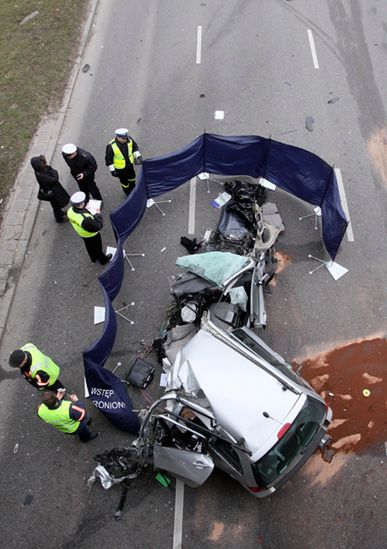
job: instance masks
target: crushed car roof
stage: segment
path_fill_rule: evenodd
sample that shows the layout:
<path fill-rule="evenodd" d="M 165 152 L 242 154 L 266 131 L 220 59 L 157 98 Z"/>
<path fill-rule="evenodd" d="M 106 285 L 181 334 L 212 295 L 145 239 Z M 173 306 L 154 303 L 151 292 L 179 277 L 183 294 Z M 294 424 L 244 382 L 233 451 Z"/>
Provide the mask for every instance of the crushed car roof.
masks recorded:
<path fill-rule="evenodd" d="M 177 388 L 181 385 L 187 393 L 197 394 L 200 389 L 204 392 L 219 423 L 237 439 L 243 438 L 253 456 L 264 447 L 276 436 L 286 418 L 301 397 L 284 388 L 278 380 L 236 351 L 206 331 L 200 330 L 178 354 L 171 373 L 172 377 L 168 388 Z"/>

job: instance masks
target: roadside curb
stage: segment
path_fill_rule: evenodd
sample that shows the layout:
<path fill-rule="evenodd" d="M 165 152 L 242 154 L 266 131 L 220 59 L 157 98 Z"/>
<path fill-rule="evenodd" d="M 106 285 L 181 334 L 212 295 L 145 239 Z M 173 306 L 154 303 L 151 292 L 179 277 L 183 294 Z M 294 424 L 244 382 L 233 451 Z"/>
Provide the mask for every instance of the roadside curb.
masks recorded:
<path fill-rule="evenodd" d="M 62 104 L 58 112 L 53 115 L 43 119 L 33 137 L 22 166 L 19 171 L 9 197 L 0 231 L 0 344 L 6 328 L 7 320 L 24 262 L 25 257 L 40 206 L 40 202 L 36 197 L 38 186 L 35 181 L 30 164 L 30 158 L 43 152 L 49 164 L 54 155 L 58 137 L 62 129 L 73 91 L 75 82 L 80 72 L 81 61 L 92 27 L 99 0 L 90 0 L 89 13 L 83 31 L 76 59 L 65 88 Z"/>

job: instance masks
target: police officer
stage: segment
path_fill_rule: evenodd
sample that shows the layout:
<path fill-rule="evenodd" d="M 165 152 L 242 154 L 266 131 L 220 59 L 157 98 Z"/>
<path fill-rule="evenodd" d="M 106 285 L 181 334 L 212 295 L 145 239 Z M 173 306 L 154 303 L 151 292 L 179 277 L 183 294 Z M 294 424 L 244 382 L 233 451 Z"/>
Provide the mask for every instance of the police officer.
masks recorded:
<path fill-rule="evenodd" d="M 86 198 L 85 193 L 79 191 L 73 194 L 70 199 L 72 205 L 67 212 L 67 216 L 72 226 L 76 232 L 83 240 L 90 258 L 93 263 L 99 261 L 102 265 L 107 263 L 112 259 L 112 254 L 104 254 L 102 247 L 102 240 L 99 232 L 103 226 L 103 221 L 102 216 L 99 212 L 94 215 L 86 209 Z"/>
<path fill-rule="evenodd" d="M 71 174 L 78 184 L 80 191 L 84 192 L 86 196 L 86 204 L 89 200 L 90 194 L 94 199 L 102 201 L 102 197 L 94 179 L 97 168 L 97 163 L 94 157 L 87 151 L 82 149 L 71 143 L 67 143 L 62 148 L 62 155 L 65 161 L 70 168 Z"/>
<path fill-rule="evenodd" d="M 64 387 L 59 379 L 60 369 L 58 365 L 49 357 L 43 354 L 33 343 L 28 343 L 12 352 L 9 358 L 9 365 L 14 368 L 19 368 L 22 375 L 29 383 L 39 390 L 50 389 L 55 391 Z"/>
<path fill-rule="evenodd" d="M 129 136 L 127 128 L 120 128 L 115 130 L 115 139 L 109 142 L 106 148 L 105 161 L 112 175 L 119 178 L 124 192 L 128 195 L 134 189 L 136 177 L 134 166 L 142 163 L 142 157 L 139 151 L 137 143 Z"/>
<path fill-rule="evenodd" d="M 99 436 L 97 432 L 90 432 L 88 425 L 91 421 L 87 416 L 87 411 L 74 393 L 69 396 L 70 401 L 64 399 L 64 392 L 59 391 L 56 393 L 49 391 L 45 391 L 42 395 L 42 402 L 38 409 L 38 416 L 45 422 L 51 425 L 60 431 L 69 434 L 77 434 L 82 442 L 87 442 Z"/>

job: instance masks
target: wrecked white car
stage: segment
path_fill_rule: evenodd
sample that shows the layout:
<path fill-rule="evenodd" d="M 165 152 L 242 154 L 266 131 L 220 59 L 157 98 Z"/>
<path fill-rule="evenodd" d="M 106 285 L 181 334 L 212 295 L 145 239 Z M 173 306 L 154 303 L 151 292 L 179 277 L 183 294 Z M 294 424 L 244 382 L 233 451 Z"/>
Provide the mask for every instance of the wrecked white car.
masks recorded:
<path fill-rule="evenodd" d="M 255 332 L 265 329 L 267 321 L 263 294 L 277 267 L 273 245 L 283 226 L 275 205 L 262 205 L 263 199 L 258 187 L 232 183 L 226 188 L 234 198 L 223 211 L 217 229 L 199 244 L 189 241 L 193 254 L 178 259 L 177 264 L 186 270 L 184 274 L 174 278 L 171 289 L 174 300 L 167 333 L 161 339 L 163 366 L 167 373 L 165 393 L 144 412 L 138 437 L 129 448 L 112 450 L 96 456 L 99 463 L 92 478 L 99 477 L 105 489 L 117 482 L 137 477 L 146 465 L 151 464 L 155 470 L 167 472 L 193 487 L 203 484 L 216 466 L 236 480 L 254 496 L 263 497 L 273 493 L 298 471 L 317 448 L 326 448 L 330 441 L 327 431 L 333 413 L 321 397 L 275 352 Z"/>
<path fill-rule="evenodd" d="M 126 463 L 124 455 L 112 460 L 112 454 L 106 453 L 100 456 L 100 462 L 111 476 L 106 481 L 109 485 L 117 479 L 136 476 L 145 463 L 151 463 L 156 470 L 165 471 L 181 479 L 191 487 L 199 486 L 208 479 L 215 465 L 226 472 L 255 496 L 264 497 L 274 492 L 301 468 L 318 446 L 326 444 L 330 438 L 326 433 L 333 414 L 321 397 L 251 330 L 245 327 L 233 329 L 224 319 L 224 310 L 219 312 L 216 305 L 211 308 L 207 319 L 203 319 L 202 327 L 179 352 L 169 374 L 165 394 L 150 407 L 143 421 L 140 432 L 131 449 L 126 450 Z M 121 460 L 121 469 L 116 467 Z"/>

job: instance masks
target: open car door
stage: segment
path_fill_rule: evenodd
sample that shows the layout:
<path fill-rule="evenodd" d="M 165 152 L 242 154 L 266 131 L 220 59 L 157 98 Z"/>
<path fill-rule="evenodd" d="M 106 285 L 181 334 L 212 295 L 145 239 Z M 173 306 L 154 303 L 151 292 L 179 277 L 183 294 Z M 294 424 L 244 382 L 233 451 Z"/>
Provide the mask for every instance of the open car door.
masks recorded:
<path fill-rule="evenodd" d="M 165 438 L 162 444 L 155 442 L 153 449 L 153 463 L 155 469 L 165 471 L 180 479 L 190 487 L 194 488 L 200 486 L 208 479 L 212 472 L 214 467 L 214 463 L 211 457 L 202 450 L 207 447 L 205 437 L 200 433 L 187 427 L 183 428 L 181 424 L 166 416 L 158 416 L 158 420 L 163 422 L 164 426 L 168 426 L 174 434 L 166 444 Z"/>

